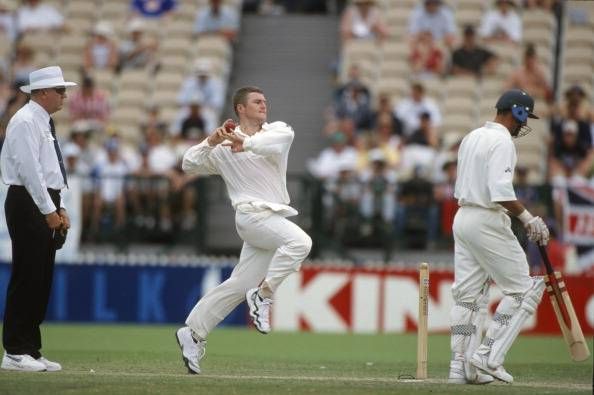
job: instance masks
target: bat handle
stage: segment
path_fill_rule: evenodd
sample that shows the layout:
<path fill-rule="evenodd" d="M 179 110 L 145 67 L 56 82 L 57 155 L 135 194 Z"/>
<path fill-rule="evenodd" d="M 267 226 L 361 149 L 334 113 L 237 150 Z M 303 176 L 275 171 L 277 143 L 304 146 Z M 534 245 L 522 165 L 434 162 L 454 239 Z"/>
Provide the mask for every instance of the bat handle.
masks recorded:
<path fill-rule="evenodd" d="M 554 271 L 551 263 L 548 257 L 548 255 L 545 247 L 539 244 L 538 243 L 538 248 L 544 264 L 546 269 L 547 274 L 550 274 L 548 275 L 554 274 Z"/>

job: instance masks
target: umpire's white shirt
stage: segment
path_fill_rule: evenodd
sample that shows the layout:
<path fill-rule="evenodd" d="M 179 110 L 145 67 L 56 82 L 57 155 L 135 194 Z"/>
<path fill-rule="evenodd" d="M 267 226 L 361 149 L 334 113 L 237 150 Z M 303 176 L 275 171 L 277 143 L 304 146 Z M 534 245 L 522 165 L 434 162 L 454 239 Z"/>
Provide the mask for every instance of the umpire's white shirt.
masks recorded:
<path fill-rule="evenodd" d="M 206 175 L 215 174 L 220 174 L 226 184 L 233 207 L 240 210 L 271 210 L 283 216 L 297 215 L 297 211 L 289 206 L 290 200 L 286 185 L 286 175 L 289 150 L 294 137 L 294 132 L 292 128 L 283 122 L 264 123 L 262 129 L 258 132 L 251 136 L 244 135 L 239 126 L 234 131 L 245 138 L 243 145 L 245 152 L 233 153 L 228 146 L 220 145 L 213 147 L 209 145 L 207 139 L 201 143 L 189 149 L 184 155 L 182 167 L 186 173 Z"/>
<path fill-rule="evenodd" d="M 516 200 L 513 184 L 514 169 L 517 161 L 516 150 L 509 132 L 505 126 L 494 122 L 487 122 L 484 126 L 474 130 L 464 137 L 458 152 L 458 162 L 457 179 L 455 187 L 455 195 L 460 206 L 476 206 L 491 209 L 503 209 L 495 202 Z"/>
<path fill-rule="evenodd" d="M 10 185 L 19 185 L 25 187 L 44 216 L 57 210 L 46 188 L 62 190 L 65 186 L 60 168 L 49 123 L 50 117 L 46 110 L 31 99 L 27 104 L 18 110 L 8 123 L 5 139 L 0 157 L 0 166 L 3 183 Z"/>

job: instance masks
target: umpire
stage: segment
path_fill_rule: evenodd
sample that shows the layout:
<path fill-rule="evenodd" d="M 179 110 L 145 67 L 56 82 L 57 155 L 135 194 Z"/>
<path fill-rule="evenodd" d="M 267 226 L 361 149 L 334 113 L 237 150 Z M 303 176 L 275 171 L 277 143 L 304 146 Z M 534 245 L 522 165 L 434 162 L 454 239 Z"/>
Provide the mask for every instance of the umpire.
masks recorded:
<path fill-rule="evenodd" d="M 22 91 L 30 95 L 30 101 L 14 114 L 8 123 L 5 140 L 0 157 L 0 165 L 3 182 L 9 186 L 5 204 L 6 221 L 12 243 L 12 272 L 7 292 L 3 331 L 3 344 L 5 351 L 1 365 L 3 369 L 26 371 L 61 371 L 61 364 L 45 359 L 40 353 L 41 345 L 40 325 L 44 319 L 50 294 L 56 250 L 62 247 L 70 222 L 62 203 L 60 193 L 67 185 L 66 174 L 51 114 L 61 109 L 66 95 L 66 87 L 77 84 L 64 81 L 61 67 L 53 66 L 33 71 L 29 77 L 29 85 L 21 87 Z"/>

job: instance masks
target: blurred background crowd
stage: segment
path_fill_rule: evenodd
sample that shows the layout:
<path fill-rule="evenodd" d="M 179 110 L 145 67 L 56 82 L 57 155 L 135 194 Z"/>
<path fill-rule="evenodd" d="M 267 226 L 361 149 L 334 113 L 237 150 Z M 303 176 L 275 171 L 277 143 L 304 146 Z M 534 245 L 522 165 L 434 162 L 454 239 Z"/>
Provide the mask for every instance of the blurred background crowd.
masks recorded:
<path fill-rule="evenodd" d="M 66 109 L 54 114 L 70 177 L 79 177 L 82 194 L 82 244 L 115 243 L 124 248 L 128 242 L 196 244 L 205 226 L 201 218 L 207 208 L 202 180 L 183 175 L 179 164 L 185 149 L 205 138 L 228 112 L 234 52 L 241 41 L 241 15 L 257 13 L 271 18 L 293 12 L 335 14 L 339 19 L 340 54 L 331 68 L 336 86 L 329 91 L 320 138 L 328 143 L 320 153 L 308 153 L 307 173 L 297 175 L 306 184 L 310 203 L 308 227 L 317 243 L 348 258 L 348 246 L 380 247 L 388 260 L 395 249 L 451 249 L 451 224 L 457 207 L 453 194 L 458 144 L 467 132 L 494 118 L 494 105 L 499 95 L 507 88 L 521 88 L 534 96 L 539 121 L 531 121 L 532 133 L 516 141 L 519 153 L 516 179 L 518 196 L 533 212 L 546 218 L 554 231 L 560 227 L 552 187 L 594 185 L 594 8 L 592 2 L 541 0 L 354 0 L 350 1 L 266 0 L 0 0 L 0 133 L 1 137 L 10 118 L 28 99 L 19 90 L 33 69 L 51 64 L 61 65 L 66 78 L 80 83 L 69 95 Z"/>

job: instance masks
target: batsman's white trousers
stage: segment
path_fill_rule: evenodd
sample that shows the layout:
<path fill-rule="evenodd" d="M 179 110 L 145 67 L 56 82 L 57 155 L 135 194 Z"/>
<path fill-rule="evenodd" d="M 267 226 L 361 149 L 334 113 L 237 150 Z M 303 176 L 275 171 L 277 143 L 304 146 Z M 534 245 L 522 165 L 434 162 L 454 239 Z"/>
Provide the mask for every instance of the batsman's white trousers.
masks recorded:
<path fill-rule="evenodd" d="M 273 293 L 286 277 L 300 269 L 301 264 L 311 250 L 312 240 L 300 227 L 283 217 L 269 210 L 254 212 L 243 212 L 237 209 L 235 218 L 237 231 L 244 242 L 238 263 L 228 279 L 204 295 L 189 314 L 186 323 L 197 335 L 204 339 L 213 328 L 221 321 L 240 303 L 245 299 L 245 295 L 248 290 L 257 286 L 265 279 Z"/>
<path fill-rule="evenodd" d="M 532 287 L 533 282 L 529 274 L 529 268 L 525 254 L 511 229 L 511 219 L 503 211 L 493 210 L 471 206 L 464 206 L 459 208 L 454 220 L 453 229 L 455 244 L 455 279 L 452 289 L 452 294 L 456 302 L 474 303 L 479 299 L 485 283 L 489 278 L 493 279 L 505 295 L 514 294 L 522 294 Z"/>

